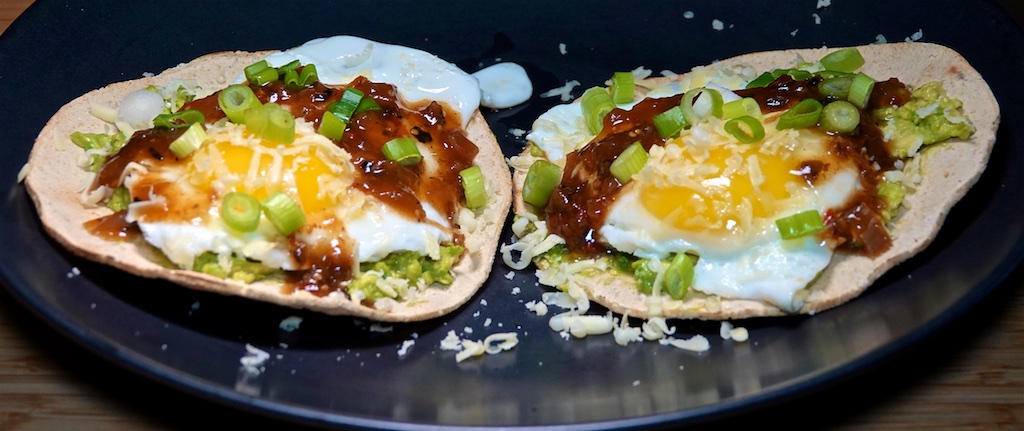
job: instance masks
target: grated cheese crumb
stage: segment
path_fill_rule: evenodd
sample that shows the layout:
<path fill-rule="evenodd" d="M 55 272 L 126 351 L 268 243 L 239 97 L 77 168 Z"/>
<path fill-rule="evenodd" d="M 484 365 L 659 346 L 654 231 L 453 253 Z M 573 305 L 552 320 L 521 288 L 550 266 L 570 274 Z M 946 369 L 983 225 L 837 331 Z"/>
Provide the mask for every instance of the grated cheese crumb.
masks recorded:
<path fill-rule="evenodd" d="M 827 7 L 831 6 L 831 0 L 818 0 L 817 3 L 817 9 L 827 8 Z"/>
<path fill-rule="evenodd" d="M 706 337 L 700 335 L 696 335 L 688 339 L 677 339 L 673 337 L 669 337 L 659 340 L 659 344 L 675 347 L 684 350 L 696 352 L 704 352 L 710 350 L 710 344 Z"/>
<path fill-rule="evenodd" d="M 724 23 L 718 19 L 714 19 L 712 22 L 712 28 L 717 31 L 720 31 L 724 29 Z"/>
<path fill-rule="evenodd" d="M 297 316 L 289 316 L 281 321 L 279 324 L 279 328 L 287 332 L 291 332 L 298 329 L 303 319 Z"/>
<path fill-rule="evenodd" d="M 409 349 L 415 344 L 415 340 L 411 339 L 409 340 L 405 340 L 400 347 L 397 353 L 399 357 L 403 357 L 407 354 Z"/>
<path fill-rule="evenodd" d="M 571 101 L 573 97 L 571 93 L 574 88 L 582 84 L 576 80 L 566 81 L 564 86 L 552 89 L 540 94 L 540 97 L 545 98 L 559 96 L 561 100 L 566 102 Z"/>
<path fill-rule="evenodd" d="M 920 29 L 918 31 L 914 33 L 910 36 L 905 39 L 906 42 L 914 42 L 920 40 L 923 36 L 923 31 L 924 30 Z"/>
<path fill-rule="evenodd" d="M 265 351 L 255 347 L 247 343 L 245 346 L 247 353 L 239 359 L 241 364 L 250 374 L 261 374 L 265 369 L 264 365 L 267 359 L 271 356 Z"/>
<path fill-rule="evenodd" d="M 567 53 L 567 47 L 565 43 L 559 43 L 558 48 L 561 55 L 566 55 Z"/>

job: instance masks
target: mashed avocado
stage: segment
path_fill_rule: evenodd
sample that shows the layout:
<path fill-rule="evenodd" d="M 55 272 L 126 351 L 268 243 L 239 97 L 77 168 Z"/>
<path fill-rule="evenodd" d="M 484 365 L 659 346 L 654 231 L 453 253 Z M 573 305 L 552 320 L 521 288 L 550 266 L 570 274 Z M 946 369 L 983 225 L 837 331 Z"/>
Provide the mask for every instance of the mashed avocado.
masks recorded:
<path fill-rule="evenodd" d="M 435 283 L 448 285 L 452 283 L 454 278 L 450 272 L 452 266 L 457 262 L 464 251 L 464 247 L 451 245 L 440 247 L 440 259 L 432 260 L 415 252 L 409 251 L 401 251 L 392 253 L 380 261 L 361 264 L 361 274 L 350 282 L 347 288 L 349 292 L 361 291 L 369 301 L 387 297 L 395 298 L 403 295 L 401 289 L 410 284 L 415 285 L 421 280 L 427 284 Z"/>
<path fill-rule="evenodd" d="M 250 283 L 264 279 L 274 275 L 283 275 L 282 271 L 267 267 L 258 262 L 251 261 L 241 257 L 233 256 L 222 261 L 216 253 L 210 252 L 206 252 L 197 257 L 193 265 L 193 270 L 222 278 Z"/>
<path fill-rule="evenodd" d="M 361 264 L 359 276 L 352 280 L 346 288 L 350 291 L 361 291 L 366 299 L 374 300 L 386 297 L 395 298 L 403 296 L 408 286 L 418 284 L 420 280 L 427 284 L 439 283 L 447 285 L 453 282 L 454 278 L 450 272 L 452 266 L 458 261 L 464 250 L 462 246 L 441 246 L 440 251 L 440 259 L 434 260 L 410 251 L 403 251 L 391 253 L 381 261 Z M 283 271 L 270 268 L 259 263 L 235 256 L 225 259 L 212 252 L 206 252 L 196 258 L 192 270 L 223 278 L 250 283 L 274 276 L 283 276 Z"/>
<path fill-rule="evenodd" d="M 892 146 L 891 151 L 894 156 L 901 158 L 913 157 L 921 147 L 953 138 L 966 139 L 973 133 L 974 127 L 961 110 L 962 102 L 947 96 L 940 82 L 932 82 L 921 86 L 912 92 L 912 100 L 900 107 L 890 107 L 874 111 L 875 119 L 881 124 Z"/>

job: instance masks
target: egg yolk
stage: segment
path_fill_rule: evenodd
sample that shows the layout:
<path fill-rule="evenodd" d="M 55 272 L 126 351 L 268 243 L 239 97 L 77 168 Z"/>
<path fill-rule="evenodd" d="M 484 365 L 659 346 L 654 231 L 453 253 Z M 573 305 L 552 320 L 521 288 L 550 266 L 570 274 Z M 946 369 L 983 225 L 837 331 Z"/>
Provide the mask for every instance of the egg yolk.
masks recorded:
<path fill-rule="evenodd" d="M 697 168 L 683 181 L 672 181 L 672 185 L 643 184 L 640 189 L 640 200 L 647 210 L 665 223 L 681 230 L 721 235 L 726 234 L 741 235 L 758 219 L 772 218 L 779 209 L 779 202 L 790 198 L 794 185 L 807 188 L 807 182 L 797 174 L 798 161 L 774 155 L 758 153 L 755 146 L 742 146 L 721 146 L 710 149 L 707 158 L 698 162 L 685 151 L 681 152 L 685 160 L 672 161 L 674 166 L 679 163 L 696 164 Z"/>
<path fill-rule="evenodd" d="M 236 186 L 236 190 L 251 194 L 260 200 L 277 191 L 285 190 L 298 197 L 300 205 L 307 214 L 324 210 L 335 204 L 328 193 L 322 193 L 318 180 L 322 175 L 335 176 L 330 168 L 316 156 L 309 153 L 276 155 L 271 152 L 257 151 L 249 147 L 218 143 L 216 149 L 222 157 L 229 173 L 245 179 Z"/>
<path fill-rule="evenodd" d="M 227 129 L 211 135 L 211 140 L 190 157 L 187 170 L 190 183 L 211 197 L 232 191 L 248 193 L 261 201 L 277 191 L 283 191 L 297 200 L 309 222 L 316 223 L 333 217 L 335 212 L 330 209 L 338 207 L 349 185 L 345 180 L 351 178 L 349 162 L 331 149 L 322 147 L 333 145 L 329 142 L 322 144 L 313 139 L 299 139 L 287 145 L 264 141 L 234 129 Z"/>

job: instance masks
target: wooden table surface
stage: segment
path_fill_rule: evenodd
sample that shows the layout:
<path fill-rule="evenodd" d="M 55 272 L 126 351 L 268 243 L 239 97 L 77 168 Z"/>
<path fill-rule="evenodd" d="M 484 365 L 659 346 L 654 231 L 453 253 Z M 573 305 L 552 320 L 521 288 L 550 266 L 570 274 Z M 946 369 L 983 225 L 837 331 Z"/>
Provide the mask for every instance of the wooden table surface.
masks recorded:
<path fill-rule="evenodd" d="M 757 412 L 713 427 L 717 429 L 731 429 L 743 426 L 781 426 L 803 429 L 804 420 L 815 417 L 808 428 L 835 430 L 1024 430 L 1024 271 L 1018 269 L 1006 283 L 955 325 L 929 341 L 883 365 L 854 382 L 845 382 L 808 399 Z M 14 301 L 5 290 L 0 295 L 0 430 L 180 430 L 221 425 L 236 428 L 294 427 L 188 396 L 121 369 L 99 358 L 55 332 Z M 0 33 L 21 13 L 32 0 L 2 0 L 0 7 Z"/>

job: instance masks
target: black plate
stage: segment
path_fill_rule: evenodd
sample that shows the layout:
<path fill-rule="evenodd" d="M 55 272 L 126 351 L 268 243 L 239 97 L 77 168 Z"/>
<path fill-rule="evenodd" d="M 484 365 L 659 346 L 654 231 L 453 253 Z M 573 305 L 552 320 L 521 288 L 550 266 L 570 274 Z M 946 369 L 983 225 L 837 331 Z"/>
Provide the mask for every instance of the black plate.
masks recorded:
<path fill-rule="evenodd" d="M 479 296 L 448 317 L 424 323 L 392 326 L 391 332 L 373 332 L 365 321 L 322 316 L 239 299 L 195 292 L 166 283 L 142 279 L 73 257 L 45 235 L 24 188 L 15 181 L 38 131 L 62 104 L 94 88 L 165 69 L 211 51 L 284 49 L 313 38 L 343 33 L 428 50 L 471 71 L 500 60 L 525 65 L 539 93 L 574 79 L 586 87 L 600 84 L 614 71 L 641 67 L 679 71 L 749 51 L 872 43 L 880 33 L 892 42 L 920 33 L 923 41 L 945 44 L 963 53 L 990 83 L 1007 119 L 1021 118 L 1023 37 L 1016 23 L 996 3 L 953 0 L 840 2 L 819 10 L 813 2 L 655 2 L 626 7 L 623 2 L 344 2 L 248 2 L 232 7 L 218 2 L 131 2 L 117 8 L 88 1 L 70 5 L 42 0 L 33 5 L 0 39 L 0 116 L 3 120 L 0 171 L 7 188 L 0 215 L 0 272 L 13 295 L 59 330 L 104 358 L 178 389 L 242 409 L 309 424 L 385 428 L 417 428 L 431 425 L 502 426 L 564 425 L 581 428 L 684 424 L 727 417 L 793 398 L 869 369 L 944 327 L 996 288 L 1020 261 L 1024 250 L 1021 188 L 1024 142 L 1011 120 L 1002 122 L 992 163 L 981 180 L 951 214 L 931 248 L 887 274 L 863 296 L 839 308 L 813 316 L 736 322 L 750 329 L 749 343 L 723 341 L 714 322 L 675 322 L 681 335 L 704 334 L 711 340 L 711 350 L 700 355 L 650 343 L 620 347 L 608 336 L 566 341 L 547 328 L 547 319 L 528 312 L 522 304 L 541 296 L 532 272 L 510 273 L 500 262 Z M 457 364 L 452 353 L 438 348 L 448 330 L 479 339 L 492 332 L 518 331 L 522 343 L 510 352 Z M 519 152 L 525 143 L 508 132 L 511 128 L 528 129 L 536 115 L 559 101 L 535 97 L 523 106 L 486 114 L 507 155 Z M 248 342 L 272 354 L 261 376 L 248 376 L 238 364 Z M 305 318 L 297 332 L 279 330 L 280 320 L 293 315 Z M 397 354 L 405 340 L 416 341 L 404 357 Z M 725 24 L 722 30 L 712 28 L 715 18 Z"/>

